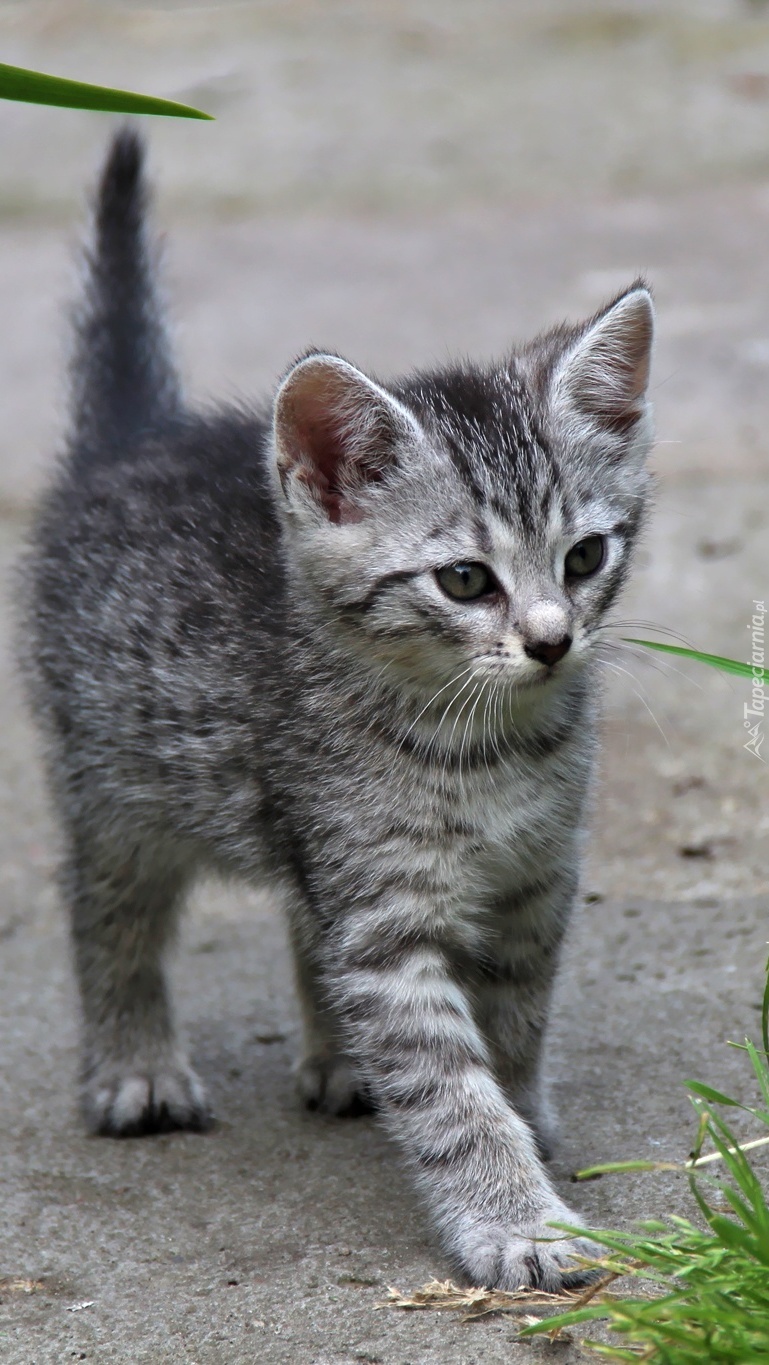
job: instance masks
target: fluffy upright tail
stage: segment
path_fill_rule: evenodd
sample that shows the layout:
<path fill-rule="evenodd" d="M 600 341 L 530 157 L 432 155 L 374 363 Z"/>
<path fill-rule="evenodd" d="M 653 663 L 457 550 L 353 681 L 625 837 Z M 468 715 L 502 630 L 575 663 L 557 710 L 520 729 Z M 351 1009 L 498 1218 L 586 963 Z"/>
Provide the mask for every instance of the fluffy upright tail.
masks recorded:
<path fill-rule="evenodd" d="M 88 253 L 85 297 L 76 315 L 76 341 L 72 367 L 72 418 L 70 438 L 73 457 L 81 465 L 106 464 L 128 452 L 143 437 L 163 430 L 182 414 L 179 382 L 171 359 L 155 285 L 154 254 L 146 239 L 145 217 L 148 195 L 143 169 L 144 150 L 141 138 L 131 127 L 117 132 L 110 146 L 97 193 L 94 220 L 94 241 Z"/>

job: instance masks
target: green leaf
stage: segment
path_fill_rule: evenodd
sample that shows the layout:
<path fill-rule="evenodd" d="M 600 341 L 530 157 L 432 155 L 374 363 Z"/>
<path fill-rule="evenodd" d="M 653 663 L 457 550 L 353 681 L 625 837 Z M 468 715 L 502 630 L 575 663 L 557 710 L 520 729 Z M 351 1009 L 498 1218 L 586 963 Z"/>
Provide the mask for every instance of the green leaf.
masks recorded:
<path fill-rule="evenodd" d="M 206 120 L 212 120 L 213 116 L 189 106 L 172 101 L 70 80 L 0 63 L 0 98 L 31 103 L 118 113 L 160 115 Z"/>
<path fill-rule="evenodd" d="M 675 655 L 708 665 L 719 670 L 769 685 L 769 669 L 760 668 L 743 662 L 678 646 L 628 637 L 623 637 L 625 642 L 640 645 L 650 649 Z"/>
<path fill-rule="evenodd" d="M 708 1101 L 730 1106 L 741 1108 L 745 1107 L 739 1102 L 704 1084 L 692 1080 L 688 1080 L 684 1082 L 691 1091 Z"/>

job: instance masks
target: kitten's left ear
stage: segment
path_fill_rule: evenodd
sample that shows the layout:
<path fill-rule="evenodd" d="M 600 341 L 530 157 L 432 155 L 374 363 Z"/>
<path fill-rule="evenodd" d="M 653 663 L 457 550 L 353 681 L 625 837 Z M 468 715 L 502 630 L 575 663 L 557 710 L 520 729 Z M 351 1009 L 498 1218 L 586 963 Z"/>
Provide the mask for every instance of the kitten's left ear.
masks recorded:
<path fill-rule="evenodd" d="M 600 428 L 618 436 L 632 435 L 634 427 L 648 414 L 647 394 L 654 330 L 654 309 L 650 293 L 644 285 L 634 287 L 591 322 L 583 333 L 562 357 L 555 370 L 551 390 L 556 408 L 567 408 L 593 421 Z"/>
<path fill-rule="evenodd" d="M 283 490 L 289 500 L 298 498 L 323 513 L 334 524 L 360 521 L 364 515 L 360 493 L 382 480 L 387 470 L 396 464 L 399 453 L 421 435 L 417 421 L 399 401 L 347 361 L 332 355 L 317 354 L 307 357 L 294 366 L 281 385 L 275 401 L 274 434 L 278 472 Z"/>

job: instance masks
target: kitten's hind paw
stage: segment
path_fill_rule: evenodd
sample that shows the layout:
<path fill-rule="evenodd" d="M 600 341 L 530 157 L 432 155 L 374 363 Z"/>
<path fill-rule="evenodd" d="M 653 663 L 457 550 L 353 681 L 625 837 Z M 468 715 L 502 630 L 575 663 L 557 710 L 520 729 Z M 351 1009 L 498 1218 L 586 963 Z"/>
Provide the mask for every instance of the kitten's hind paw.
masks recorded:
<path fill-rule="evenodd" d="M 183 1129 L 202 1132 L 211 1125 L 212 1115 L 203 1085 L 193 1070 L 183 1061 L 176 1059 L 151 1067 L 142 1066 L 121 1068 L 100 1066 L 88 1075 L 83 1086 L 83 1107 L 88 1127 L 95 1134 L 117 1137 L 132 1137 Z"/>
<path fill-rule="evenodd" d="M 297 1065 L 295 1074 L 298 1093 L 306 1108 L 342 1117 L 357 1117 L 375 1112 L 375 1105 L 357 1075 L 349 1059 L 341 1053 L 330 1056 L 311 1056 L 304 1059 Z"/>

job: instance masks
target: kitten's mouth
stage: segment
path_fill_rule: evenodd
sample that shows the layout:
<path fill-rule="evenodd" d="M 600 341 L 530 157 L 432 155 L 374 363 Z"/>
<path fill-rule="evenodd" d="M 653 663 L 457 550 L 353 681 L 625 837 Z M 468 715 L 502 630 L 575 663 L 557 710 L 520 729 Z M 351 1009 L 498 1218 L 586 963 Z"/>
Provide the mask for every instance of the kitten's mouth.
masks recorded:
<path fill-rule="evenodd" d="M 515 685 L 521 690 L 527 690 L 541 688 L 558 675 L 557 665 L 547 667 L 543 667 L 536 675 L 523 678 L 518 681 Z"/>
<path fill-rule="evenodd" d="M 512 676 L 508 673 L 503 671 L 496 675 L 496 681 L 501 684 L 503 688 L 513 694 L 535 690 L 543 687 L 552 680 L 561 676 L 561 670 L 556 665 L 539 668 L 536 674 L 531 674 Z"/>

